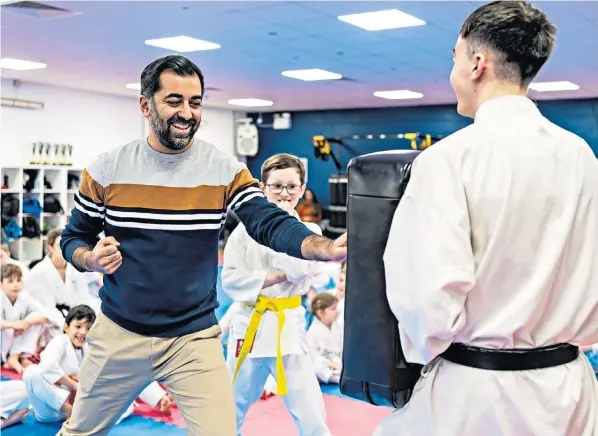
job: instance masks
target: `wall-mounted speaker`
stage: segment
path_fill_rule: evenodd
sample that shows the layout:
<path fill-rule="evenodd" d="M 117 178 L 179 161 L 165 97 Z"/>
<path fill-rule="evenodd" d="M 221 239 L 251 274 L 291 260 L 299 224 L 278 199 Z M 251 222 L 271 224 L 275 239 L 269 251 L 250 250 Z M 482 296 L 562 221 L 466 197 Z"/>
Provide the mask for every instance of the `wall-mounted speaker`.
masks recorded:
<path fill-rule="evenodd" d="M 247 118 L 238 120 L 236 140 L 236 150 L 238 155 L 251 157 L 256 155 L 258 151 L 258 146 L 259 142 L 258 137 L 258 127 L 254 124 L 252 119 Z"/>

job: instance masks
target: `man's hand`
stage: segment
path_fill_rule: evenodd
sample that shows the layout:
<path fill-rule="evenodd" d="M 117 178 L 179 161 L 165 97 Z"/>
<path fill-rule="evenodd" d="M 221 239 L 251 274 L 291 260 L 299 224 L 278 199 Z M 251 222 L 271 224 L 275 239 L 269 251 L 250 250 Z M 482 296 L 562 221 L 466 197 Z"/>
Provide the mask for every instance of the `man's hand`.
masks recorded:
<path fill-rule="evenodd" d="M 301 247 L 301 251 L 304 258 L 309 260 L 328 261 L 326 260 L 340 261 L 346 258 L 347 252 L 347 234 L 345 233 L 335 240 L 331 240 L 325 237 L 316 234 L 308 236 L 303 242 Z"/>
<path fill-rule="evenodd" d="M 93 271 L 105 274 L 112 274 L 122 265 L 122 256 L 117 247 L 121 244 L 113 237 L 108 237 L 106 238 L 102 238 L 96 245 L 92 251 L 83 247 L 76 250 L 73 256 L 73 262 L 81 265 L 88 271 Z M 75 257 L 81 258 L 80 264 Z M 85 250 L 84 252 L 80 253 L 80 250 Z"/>

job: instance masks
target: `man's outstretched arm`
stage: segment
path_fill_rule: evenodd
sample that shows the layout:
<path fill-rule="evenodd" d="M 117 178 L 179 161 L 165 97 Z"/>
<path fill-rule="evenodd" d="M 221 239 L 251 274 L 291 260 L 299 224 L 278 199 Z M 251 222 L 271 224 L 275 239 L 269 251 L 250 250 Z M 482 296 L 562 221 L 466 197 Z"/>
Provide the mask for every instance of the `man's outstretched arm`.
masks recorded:
<path fill-rule="evenodd" d="M 265 198 L 257 183 L 246 168 L 242 167 L 236 174 L 228 189 L 228 200 L 227 207 L 233 210 L 245 227 L 248 233 L 255 241 L 276 251 L 284 253 L 297 258 L 311 260 L 343 260 L 346 255 L 346 234 L 334 241 L 312 232 L 301 222 Z"/>

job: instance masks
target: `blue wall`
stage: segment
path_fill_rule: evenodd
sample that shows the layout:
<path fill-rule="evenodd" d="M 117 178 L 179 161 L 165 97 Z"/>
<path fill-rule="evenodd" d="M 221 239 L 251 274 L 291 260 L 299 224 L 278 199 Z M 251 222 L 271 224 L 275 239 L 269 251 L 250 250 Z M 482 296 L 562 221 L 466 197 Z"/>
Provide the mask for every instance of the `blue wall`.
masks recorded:
<path fill-rule="evenodd" d="M 248 159 L 248 166 L 254 176 L 259 178 L 261 164 L 267 158 L 275 153 L 286 152 L 308 158 L 308 187 L 313 189 L 324 206 L 328 206 L 328 177 L 337 171 L 332 160 L 325 162 L 315 159 L 312 137 L 317 135 L 336 136 L 417 132 L 446 136 L 468 125 L 472 121 L 457 115 L 455 105 L 419 107 L 300 112 L 292 113 L 292 127 L 288 130 L 259 129 L 259 153 L 254 157 Z M 583 137 L 598 156 L 598 99 L 550 101 L 537 102 L 541 112 L 554 123 Z M 358 155 L 391 149 L 407 149 L 411 146 L 407 140 L 367 140 L 355 141 L 347 140 L 348 145 L 355 149 Z M 342 150 L 342 161 L 345 166 L 355 154 Z M 271 123 L 271 117 L 263 114 L 264 124 Z"/>

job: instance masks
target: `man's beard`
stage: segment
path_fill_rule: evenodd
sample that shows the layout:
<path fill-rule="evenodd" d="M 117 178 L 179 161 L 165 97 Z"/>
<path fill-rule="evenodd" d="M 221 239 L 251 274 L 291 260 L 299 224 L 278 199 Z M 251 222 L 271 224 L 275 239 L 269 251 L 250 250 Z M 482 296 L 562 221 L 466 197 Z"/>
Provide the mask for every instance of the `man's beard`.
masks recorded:
<path fill-rule="evenodd" d="M 171 150 L 175 150 L 176 151 L 184 149 L 192 140 L 200 124 L 193 119 L 187 120 L 182 119 L 177 115 L 167 120 L 159 116 L 153 103 L 150 103 L 150 124 L 161 145 Z M 170 126 L 175 123 L 191 126 L 189 132 L 183 135 L 172 132 Z"/>

